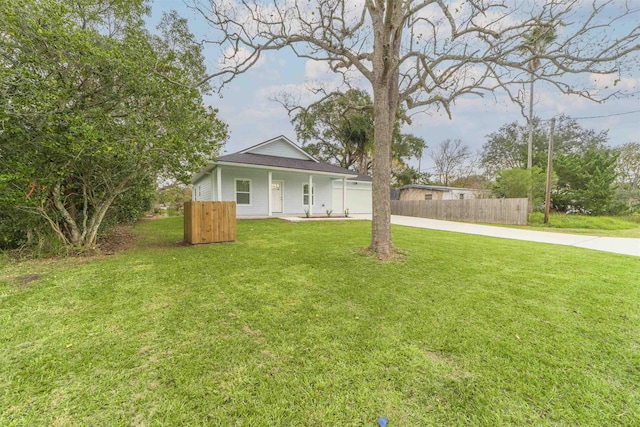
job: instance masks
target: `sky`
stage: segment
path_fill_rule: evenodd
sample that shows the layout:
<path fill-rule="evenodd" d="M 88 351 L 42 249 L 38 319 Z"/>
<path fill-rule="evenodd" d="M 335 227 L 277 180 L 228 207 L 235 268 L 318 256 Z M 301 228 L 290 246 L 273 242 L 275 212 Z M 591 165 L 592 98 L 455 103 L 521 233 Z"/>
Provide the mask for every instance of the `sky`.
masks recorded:
<path fill-rule="evenodd" d="M 313 100 L 312 95 L 307 89 L 311 83 L 319 81 L 330 82 L 335 78 L 322 62 L 298 58 L 288 50 L 267 52 L 251 70 L 237 77 L 218 94 L 206 98 L 206 102 L 219 110 L 219 118 L 228 124 L 230 134 L 222 153 L 232 153 L 280 135 L 297 142 L 296 135 L 285 108 L 272 98 L 283 92 L 297 94 L 305 103 Z M 459 99 L 453 107 L 451 119 L 445 112 L 432 109 L 416 113 L 411 126 L 404 126 L 403 131 L 423 138 L 429 147 L 437 146 L 444 139 L 459 139 L 475 153 L 479 153 L 489 134 L 498 131 L 501 126 L 516 121 L 525 123 L 518 106 L 512 103 L 503 95 L 496 93 L 484 97 L 468 96 Z M 545 120 L 563 113 L 578 120 L 583 128 L 599 131 L 608 130 L 610 147 L 634 141 L 640 142 L 640 98 L 637 93 L 632 97 L 621 99 L 611 99 L 603 103 L 597 103 L 573 96 L 563 95 L 549 87 L 538 85 L 533 99 L 535 115 Z M 211 31 L 198 16 L 179 0 L 154 0 L 152 7 L 152 14 L 147 23 L 151 27 L 156 24 L 164 11 L 177 10 L 181 16 L 189 19 L 190 29 L 200 39 L 211 38 Z M 636 69 L 631 76 L 622 76 L 619 87 L 640 88 L 640 70 Z M 433 171 L 433 165 L 427 148 L 424 153 L 422 161 L 412 160 L 411 165 L 417 167 L 419 163 L 423 171 Z M 216 69 L 219 59 L 213 50 L 205 50 L 207 68 Z M 620 25 L 636 25 L 640 18 L 640 12 L 636 12 Z M 610 78 L 603 78 L 595 84 L 602 86 L 611 84 Z"/>

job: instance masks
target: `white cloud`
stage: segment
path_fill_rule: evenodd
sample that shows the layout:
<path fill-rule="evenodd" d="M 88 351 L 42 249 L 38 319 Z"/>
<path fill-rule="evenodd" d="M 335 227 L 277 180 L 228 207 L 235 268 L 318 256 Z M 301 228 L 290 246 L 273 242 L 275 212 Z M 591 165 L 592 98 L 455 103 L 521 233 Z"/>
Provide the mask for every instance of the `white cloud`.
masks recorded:
<path fill-rule="evenodd" d="M 305 63 L 305 79 L 318 80 L 328 80 L 334 78 L 335 74 L 330 69 L 327 61 L 307 60 Z"/>
<path fill-rule="evenodd" d="M 591 74 L 590 79 L 594 84 L 597 89 L 602 90 L 636 91 L 640 90 L 640 78 L 625 77 L 621 77 L 617 74 Z"/>

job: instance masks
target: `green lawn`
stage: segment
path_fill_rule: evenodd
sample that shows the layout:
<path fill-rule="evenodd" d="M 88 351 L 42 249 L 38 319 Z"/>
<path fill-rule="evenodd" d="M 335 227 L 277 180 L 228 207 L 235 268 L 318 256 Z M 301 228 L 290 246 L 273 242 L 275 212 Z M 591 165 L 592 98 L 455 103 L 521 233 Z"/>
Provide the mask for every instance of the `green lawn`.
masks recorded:
<path fill-rule="evenodd" d="M 177 245 L 182 233 L 181 217 L 140 223 L 135 230 L 142 236 L 136 249 L 101 258 L 8 263 L 0 267 L 0 425 L 205 425 L 238 426 L 375 426 L 377 417 L 388 416 L 391 426 L 522 425 L 633 426 L 640 420 L 640 265 L 637 258 L 580 249 L 409 228 L 394 227 L 394 240 L 404 253 L 401 261 L 381 263 L 357 251 L 368 244 L 371 223 L 359 221 L 288 223 L 277 220 L 238 221 L 238 243 L 189 247 Z M 39 273 L 40 279 L 22 284 L 17 278 Z"/>
<path fill-rule="evenodd" d="M 550 215 L 548 224 L 544 224 L 544 213 L 534 213 L 529 216 L 529 223 L 527 227 L 516 227 L 534 230 L 563 232 L 561 233 L 582 234 L 601 236 L 640 238 L 640 217 L 624 217 L 600 216 L 554 214 Z"/>

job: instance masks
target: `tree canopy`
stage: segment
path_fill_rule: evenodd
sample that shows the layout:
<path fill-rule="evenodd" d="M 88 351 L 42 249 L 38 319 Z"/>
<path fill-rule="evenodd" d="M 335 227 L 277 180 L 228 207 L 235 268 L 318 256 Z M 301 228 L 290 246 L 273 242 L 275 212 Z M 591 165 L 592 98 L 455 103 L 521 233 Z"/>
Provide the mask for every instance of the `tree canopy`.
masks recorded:
<path fill-rule="evenodd" d="M 618 186 L 616 197 L 619 202 L 626 206 L 629 210 L 634 211 L 640 208 L 640 143 L 636 142 L 630 142 L 618 148 L 619 157 L 616 167 L 616 182 Z"/>
<path fill-rule="evenodd" d="M 322 100 L 306 108 L 302 106 L 285 106 L 292 116 L 292 121 L 298 137 L 303 143 L 303 148 L 319 159 L 346 168 L 355 169 L 361 174 L 367 175 L 371 173 L 374 150 L 374 128 L 373 103 L 369 94 L 362 90 L 352 89 L 345 92 L 334 92 Z M 427 144 L 423 139 L 410 134 L 401 134 L 402 113 L 396 122 L 392 145 L 392 154 L 397 175 L 408 176 L 404 173 L 409 159 L 420 157 Z"/>
<path fill-rule="evenodd" d="M 128 192 L 135 192 L 153 185 L 157 176 L 175 177 L 184 181 L 219 149 L 226 136 L 226 126 L 216 118 L 216 111 L 204 104 L 202 97 L 208 86 L 193 87 L 204 77 L 205 68 L 201 48 L 189 32 L 185 21 L 172 14 L 164 16 L 159 36 L 153 36 L 144 29 L 143 15 L 147 12 L 146 2 L 141 0 L 17 0 L 4 5 L 0 20 L 0 123 L 0 159 L 2 203 L 24 211 L 34 212 L 45 219 L 57 236 L 72 247 L 91 247 L 95 245 L 99 229 L 110 208 Z"/>
<path fill-rule="evenodd" d="M 614 203 L 614 197 L 615 191 L 614 184 L 616 177 L 615 170 L 618 154 L 615 150 L 609 148 L 589 146 L 583 152 L 572 152 L 558 156 L 554 161 L 554 169 L 558 176 L 557 190 L 552 195 L 551 202 L 555 209 L 563 211 L 575 210 L 591 214 L 600 214 L 615 213 L 616 207 Z"/>
<path fill-rule="evenodd" d="M 525 168 L 527 164 L 527 147 L 528 125 L 513 122 L 504 125 L 497 131 L 486 136 L 487 140 L 483 145 L 480 160 L 481 165 L 489 175 L 494 175 L 497 171 L 514 168 Z M 583 151 L 589 147 L 597 147 L 602 148 L 608 140 L 608 131 L 597 132 L 593 130 L 583 128 L 578 121 L 566 116 L 562 116 L 557 119 L 554 135 L 554 151 L 557 155 Z M 533 165 L 546 171 L 549 124 L 534 117 L 533 124 Z"/>
<path fill-rule="evenodd" d="M 614 201 L 615 190 L 617 151 L 607 146 L 608 138 L 607 131 L 598 132 L 584 128 L 574 119 L 562 115 L 558 121 L 554 134 L 554 183 L 551 199 L 553 208 L 562 211 L 576 211 L 597 214 L 614 212 L 616 208 Z M 522 197 L 517 181 L 530 183 L 533 189 L 534 203 L 538 203 L 541 198 L 541 187 L 547 167 L 548 123 L 535 119 L 534 124 L 534 149 L 532 177 L 525 179 L 521 172 L 527 165 L 527 126 L 514 122 L 501 127 L 498 131 L 487 136 L 488 140 L 483 147 L 481 161 L 489 175 L 496 175 L 497 181 L 494 191 L 500 196 L 517 193 Z M 515 188 L 519 191 L 506 190 Z"/>
<path fill-rule="evenodd" d="M 294 107 L 288 107 L 298 139 L 302 141 L 304 149 L 314 156 L 324 161 L 338 165 L 344 168 L 355 168 L 360 174 L 368 174 L 373 147 L 374 124 L 372 111 L 373 107 L 371 98 L 366 92 L 358 90 L 350 90 L 346 92 L 335 92 L 321 102 L 314 104 L 308 108 Z"/>
<path fill-rule="evenodd" d="M 532 189 L 532 200 L 534 206 L 538 206 L 544 202 L 546 185 L 546 174 L 539 166 L 535 166 L 530 170 L 519 168 L 506 169 L 498 172 L 492 190 L 496 196 L 504 198 L 526 198 Z M 553 182 L 557 183 L 557 176 L 555 176 Z"/>

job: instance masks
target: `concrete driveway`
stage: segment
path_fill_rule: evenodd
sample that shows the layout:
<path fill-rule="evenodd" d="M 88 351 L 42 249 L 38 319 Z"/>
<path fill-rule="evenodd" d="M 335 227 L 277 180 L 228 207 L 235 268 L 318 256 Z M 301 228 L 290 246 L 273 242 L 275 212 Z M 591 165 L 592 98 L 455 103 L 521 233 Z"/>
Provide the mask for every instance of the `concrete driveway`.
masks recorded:
<path fill-rule="evenodd" d="M 391 215 L 391 224 L 413 227 L 455 232 L 510 239 L 571 246 L 601 251 L 640 257 L 640 239 L 633 238 L 602 237 L 539 231 L 489 226 L 476 224 L 456 222 L 404 216 Z M 352 215 L 361 219 L 371 219 L 371 215 Z"/>

